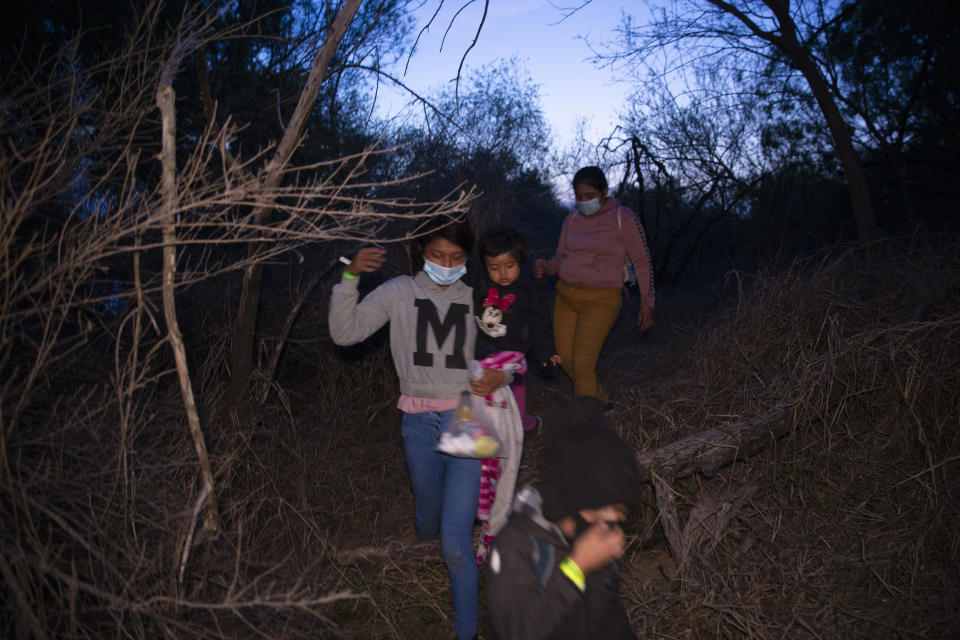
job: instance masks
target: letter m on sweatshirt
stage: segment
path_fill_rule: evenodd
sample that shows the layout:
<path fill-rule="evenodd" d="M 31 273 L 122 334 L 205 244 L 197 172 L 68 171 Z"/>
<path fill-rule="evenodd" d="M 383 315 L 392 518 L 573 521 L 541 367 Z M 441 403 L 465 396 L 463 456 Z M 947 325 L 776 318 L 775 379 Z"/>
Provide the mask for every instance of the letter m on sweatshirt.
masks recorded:
<path fill-rule="evenodd" d="M 445 367 L 451 369 L 466 369 L 467 365 L 463 350 L 467 332 L 467 320 L 470 310 L 468 305 L 457 303 L 451 303 L 442 322 L 435 304 L 430 299 L 416 299 L 414 303 L 417 309 L 416 340 L 416 349 L 413 355 L 414 366 L 434 367 L 434 354 L 428 350 L 428 330 L 432 333 L 438 348 L 442 349 L 452 331 L 454 334 L 452 352 L 445 357 Z"/>

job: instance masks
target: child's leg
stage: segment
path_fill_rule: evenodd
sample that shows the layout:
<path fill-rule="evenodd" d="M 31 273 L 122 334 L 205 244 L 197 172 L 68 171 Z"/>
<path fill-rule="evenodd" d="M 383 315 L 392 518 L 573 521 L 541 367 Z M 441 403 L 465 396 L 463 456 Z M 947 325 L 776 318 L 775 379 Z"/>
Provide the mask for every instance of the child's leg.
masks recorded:
<path fill-rule="evenodd" d="M 432 412 L 427 413 L 403 414 L 401 426 L 404 450 L 415 503 L 415 525 L 418 536 L 424 540 L 434 539 L 439 535 L 441 524 L 441 511 L 443 503 L 443 480 L 444 468 L 442 455 L 434 449 L 442 429 L 443 414 Z"/>
<path fill-rule="evenodd" d="M 526 414 L 526 393 L 525 374 L 514 374 L 513 382 L 509 386 L 512 391 L 520 413 L 523 429 L 527 431 L 534 429 L 537 425 L 536 417 Z"/>
<path fill-rule="evenodd" d="M 446 456 L 446 469 L 443 481 L 443 497 L 441 535 L 441 551 L 450 576 L 456 634 L 459 639 L 473 638 L 477 634 L 478 618 L 478 602 L 479 574 L 474 551 L 472 533 L 478 498 L 481 463 L 480 459 Z"/>
<path fill-rule="evenodd" d="M 440 435 L 445 427 L 453 418 L 455 412 L 451 410 L 441 413 L 404 414 L 401 427 L 405 453 L 415 500 L 415 526 L 420 539 L 433 539 L 440 533 L 442 554 L 450 577 L 454 608 L 455 626 L 458 638 L 464 639 L 476 636 L 478 616 L 478 570 L 473 549 L 472 533 L 479 492 L 481 460 L 447 455 L 434 450 Z"/>
<path fill-rule="evenodd" d="M 500 474 L 500 465 L 499 458 L 487 458 L 482 460 L 481 465 L 481 474 L 478 505 L 476 517 L 480 522 L 488 522 L 490 515 L 490 510 L 494 502 L 496 495 L 496 484 Z"/>
<path fill-rule="evenodd" d="M 497 487 L 501 471 L 501 464 L 499 458 L 482 459 L 480 489 L 477 513 L 477 518 L 481 523 L 481 540 L 476 553 L 477 564 L 482 565 L 486 558 L 493 539 L 489 534 L 489 526 L 490 510 L 496 498 Z"/>

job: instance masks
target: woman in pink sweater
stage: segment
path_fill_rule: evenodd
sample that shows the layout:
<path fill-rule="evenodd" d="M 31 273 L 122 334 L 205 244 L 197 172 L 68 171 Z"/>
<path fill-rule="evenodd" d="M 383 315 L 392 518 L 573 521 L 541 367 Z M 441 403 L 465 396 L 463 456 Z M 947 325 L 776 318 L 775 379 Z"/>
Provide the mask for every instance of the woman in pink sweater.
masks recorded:
<path fill-rule="evenodd" d="M 627 256 L 635 269 L 641 301 L 637 324 L 642 332 L 654 324 L 653 312 L 655 300 L 652 264 L 644 231 L 636 214 L 608 193 L 608 184 L 601 168 L 591 166 L 580 169 L 572 179 L 577 207 L 564 220 L 556 253 L 552 260 L 537 260 L 534 265 L 534 277 L 556 274 L 559 278 L 553 321 L 556 350 L 561 359 L 561 365 L 574 382 L 576 395 L 590 395 L 609 401 L 597 380 L 595 368 L 600 351 L 621 310 L 624 262 Z"/>

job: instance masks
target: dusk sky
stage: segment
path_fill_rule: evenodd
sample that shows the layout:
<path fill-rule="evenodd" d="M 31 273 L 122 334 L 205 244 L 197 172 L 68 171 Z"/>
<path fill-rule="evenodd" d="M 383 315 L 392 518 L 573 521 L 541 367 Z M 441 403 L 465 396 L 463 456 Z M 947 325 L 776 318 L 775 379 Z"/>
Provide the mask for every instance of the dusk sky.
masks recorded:
<path fill-rule="evenodd" d="M 543 113 L 552 129 L 555 140 L 562 145 L 573 136 L 577 119 L 585 116 L 592 124 L 593 142 L 609 130 L 630 89 L 630 85 L 615 82 L 615 75 L 610 69 L 599 69 L 588 60 L 593 55 L 581 36 L 587 36 L 592 44 L 610 41 L 621 18 L 622 0 L 595 0 L 564 20 L 564 4 L 577 4 L 570 0 L 552 3 L 547 0 L 491 0 L 486 22 L 475 47 L 470 52 L 464 66 L 476 68 L 495 60 L 516 57 L 528 70 L 534 82 L 540 85 Z M 483 10 L 483 2 L 474 2 L 458 16 L 441 50 L 441 41 L 452 16 L 464 2 L 446 2 L 430 30 L 422 35 L 415 55 L 411 61 L 403 81 L 419 92 L 428 93 L 455 77 L 462 54 L 472 41 Z M 382 110 L 392 114 L 405 103 L 404 99 L 381 90 Z M 428 2 L 419 12 L 418 32 L 436 8 L 436 3 Z M 646 11 L 645 5 L 631 6 L 631 12 Z M 396 73 L 403 74 L 402 64 Z"/>

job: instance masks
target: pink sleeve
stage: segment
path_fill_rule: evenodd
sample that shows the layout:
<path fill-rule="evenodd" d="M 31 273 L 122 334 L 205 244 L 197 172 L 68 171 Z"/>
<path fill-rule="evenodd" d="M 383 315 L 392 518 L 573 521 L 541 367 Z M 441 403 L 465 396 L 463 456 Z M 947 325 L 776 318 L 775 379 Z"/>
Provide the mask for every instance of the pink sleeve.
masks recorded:
<path fill-rule="evenodd" d="M 623 207 L 621 232 L 625 249 L 634 267 L 637 279 L 637 284 L 642 300 L 642 305 L 652 308 L 655 306 L 655 292 L 652 260 L 643 227 L 637 215 L 628 208 Z"/>

